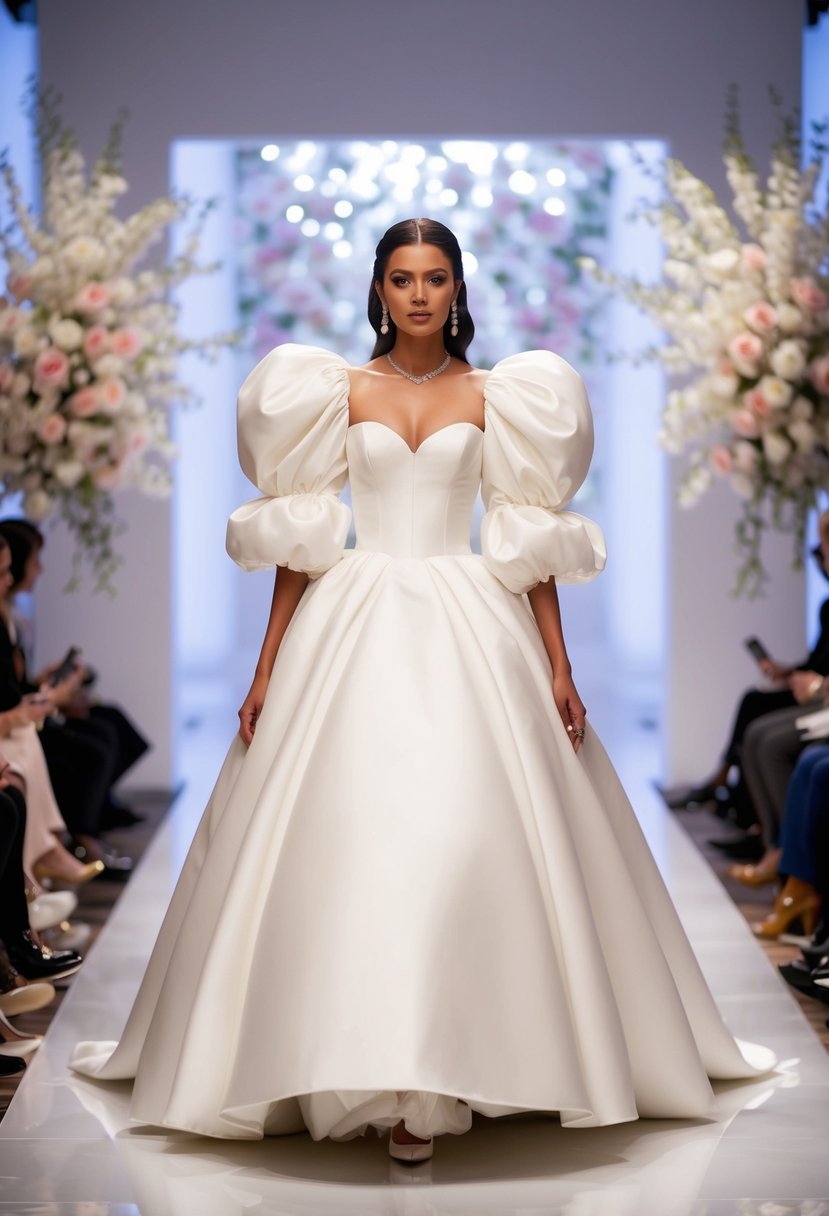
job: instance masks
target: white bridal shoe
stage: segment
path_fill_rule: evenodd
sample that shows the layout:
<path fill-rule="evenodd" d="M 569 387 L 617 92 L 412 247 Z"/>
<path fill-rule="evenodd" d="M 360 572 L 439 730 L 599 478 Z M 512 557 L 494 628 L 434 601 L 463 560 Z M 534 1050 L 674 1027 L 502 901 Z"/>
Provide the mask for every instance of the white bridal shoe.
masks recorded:
<path fill-rule="evenodd" d="M 430 1159 L 433 1154 L 433 1146 L 434 1138 L 430 1137 L 426 1143 L 400 1143 L 394 1139 L 394 1129 L 392 1127 L 389 1138 L 389 1152 L 392 1157 L 398 1160 L 414 1163 Z"/>

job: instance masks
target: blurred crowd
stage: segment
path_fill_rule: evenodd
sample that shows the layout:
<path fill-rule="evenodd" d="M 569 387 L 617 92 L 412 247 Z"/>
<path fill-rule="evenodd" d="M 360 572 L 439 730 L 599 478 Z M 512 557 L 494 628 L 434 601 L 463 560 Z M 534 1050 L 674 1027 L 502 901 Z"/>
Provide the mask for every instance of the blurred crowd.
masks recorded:
<path fill-rule="evenodd" d="M 802 958 L 779 968 L 787 982 L 829 1005 L 829 597 L 821 605 L 818 636 L 811 653 L 798 664 L 784 664 L 767 657 L 758 660 L 768 686 L 749 689 L 738 706 L 730 736 L 719 767 L 709 779 L 672 799 L 671 806 L 711 803 L 718 815 L 737 829 L 731 835 L 714 838 L 709 843 L 732 859 L 728 875 L 748 888 L 771 887 L 775 892 L 768 914 L 751 927 L 759 938 L 791 940 L 801 947 Z M 819 519 L 819 543 L 812 554 L 823 575 L 829 580 L 829 514 L 826 510 Z"/>
<path fill-rule="evenodd" d="M 55 982 L 62 982 L 81 968 L 83 948 L 90 936 L 90 927 L 71 919 L 78 903 L 74 888 L 104 875 L 123 883 L 130 875 L 134 861 L 106 844 L 106 831 L 138 822 L 140 817 L 117 797 L 113 787 L 150 746 L 121 709 L 103 701 L 97 693 L 97 673 L 88 667 L 74 645 L 38 672 L 31 669 L 32 640 L 28 622 L 19 611 L 18 597 L 33 593 L 43 568 L 44 536 L 25 519 L 0 520 L 0 1076 L 20 1072 L 41 1039 L 18 1031 L 14 1017 L 44 1007 L 55 998 Z"/>

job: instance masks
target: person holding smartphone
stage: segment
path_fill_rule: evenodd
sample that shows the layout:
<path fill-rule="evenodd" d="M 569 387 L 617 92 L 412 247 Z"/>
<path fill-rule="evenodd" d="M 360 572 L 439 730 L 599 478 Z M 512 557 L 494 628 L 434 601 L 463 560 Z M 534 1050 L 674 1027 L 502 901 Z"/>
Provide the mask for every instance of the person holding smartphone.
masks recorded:
<path fill-rule="evenodd" d="M 790 709 L 817 701 L 824 687 L 823 681 L 829 676 L 829 597 L 820 607 L 818 636 L 811 651 L 802 662 L 794 664 L 782 663 L 771 658 L 757 639 L 749 639 L 747 644 L 760 669 L 773 686 L 767 689 L 753 688 L 745 693 L 738 707 L 728 742 L 719 765 L 710 777 L 680 793 L 670 804 L 673 808 L 712 801 L 725 789 L 724 811 L 741 831 L 737 836 L 709 842 L 737 860 L 755 861 L 763 855 L 764 850 L 757 823 L 756 808 L 743 776 L 741 762 L 746 731 L 754 721 L 776 711 Z M 822 574 L 829 580 L 829 510 L 822 512 L 819 521 L 819 544 L 811 551 Z M 729 775 L 736 767 L 737 777 L 728 785 Z"/>

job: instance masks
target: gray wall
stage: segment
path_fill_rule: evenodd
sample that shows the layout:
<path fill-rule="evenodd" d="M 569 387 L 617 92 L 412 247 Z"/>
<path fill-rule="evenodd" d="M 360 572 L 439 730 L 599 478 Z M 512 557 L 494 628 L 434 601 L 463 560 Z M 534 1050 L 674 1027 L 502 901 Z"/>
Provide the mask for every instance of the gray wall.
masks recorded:
<path fill-rule="evenodd" d="M 124 147 L 132 201 L 146 200 L 167 187 L 169 142 L 184 136 L 290 135 L 549 134 L 659 137 L 717 188 L 724 185 L 719 149 L 725 88 L 733 80 L 741 85 L 748 141 L 764 156 L 772 127 L 765 92 L 773 82 L 790 102 L 799 98 L 802 6 L 775 0 L 536 0 L 422 0 L 416 5 L 384 0 L 308 0 L 304 2 L 159 0 L 41 0 L 42 78 L 63 92 L 65 114 L 90 152 L 96 151 L 117 108 L 126 103 L 131 115 Z M 745 633 L 756 630 L 781 655 L 799 655 L 804 642 L 800 619 L 802 588 L 779 559 L 780 578 L 766 603 L 748 607 L 728 601 L 734 559 L 730 547 L 730 500 L 725 493 L 692 514 L 671 507 L 669 769 L 673 776 L 701 775 L 720 742 L 735 694 L 752 674 L 738 646 Z M 109 689 L 128 701 L 156 740 L 155 758 L 145 762 L 142 780 L 169 778 L 171 709 L 170 512 L 166 506 L 127 503 L 130 531 L 123 544 L 128 560 L 116 603 L 81 596 L 62 604 L 40 596 L 40 638 L 73 636 L 109 676 Z M 53 589 L 62 583 L 57 561 L 49 573 Z"/>

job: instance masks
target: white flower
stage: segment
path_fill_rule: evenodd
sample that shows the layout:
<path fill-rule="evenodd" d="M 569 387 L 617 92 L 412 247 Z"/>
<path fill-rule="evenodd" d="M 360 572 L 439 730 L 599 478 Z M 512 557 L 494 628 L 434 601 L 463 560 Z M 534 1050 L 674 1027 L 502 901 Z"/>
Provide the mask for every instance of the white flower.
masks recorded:
<path fill-rule="evenodd" d="M 725 248 L 705 255 L 699 259 L 699 264 L 702 274 L 710 281 L 719 281 L 731 275 L 740 260 L 740 255 L 735 249 Z"/>
<path fill-rule="evenodd" d="M 805 371 L 806 359 L 802 343 L 793 339 L 786 339 L 771 353 L 769 361 L 775 375 L 789 381 L 797 381 Z"/>
<path fill-rule="evenodd" d="M 792 334 L 802 332 L 804 327 L 804 317 L 800 310 L 794 305 L 788 302 L 784 302 L 777 305 L 777 322 L 780 329 L 785 333 Z"/>
<path fill-rule="evenodd" d="M 93 369 L 95 376 L 101 379 L 121 375 L 124 369 L 124 361 L 116 356 L 108 354 L 98 360 L 94 365 Z"/>
<path fill-rule="evenodd" d="M 84 330 L 77 322 L 70 318 L 59 319 L 49 327 L 49 332 L 53 342 L 57 347 L 67 352 L 77 350 L 83 344 Z"/>
<path fill-rule="evenodd" d="M 788 459 L 792 450 L 792 445 L 786 437 L 777 431 L 766 431 L 762 437 L 763 448 L 766 458 L 771 465 L 781 465 Z"/>
<path fill-rule="evenodd" d="M 40 347 L 40 337 L 32 326 L 25 326 L 18 329 L 14 335 L 14 348 L 16 353 L 23 358 L 29 358 L 36 354 Z"/>
<path fill-rule="evenodd" d="M 54 473 L 55 477 L 61 486 L 66 489 L 73 489 L 83 478 L 86 471 L 84 466 L 79 460 L 65 460 L 56 464 L 54 468 Z"/>
<path fill-rule="evenodd" d="M 754 496 L 755 490 L 755 484 L 747 474 L 738 471 L 732 474 L 730 480 L 731 485 L 734 490 L 741 498 L 750 499 Z"/>
<path fill-rule="evenodd" d="M 793 392 L 791 384 L 777 376 L 765 375 L 760 380 L 757 387 L 770 406 L 774 409 L 780 409 L 787 405 L 791 399 Z"/>
<path fill-rule="evenodd" d="M 814 450 L 817 442 L 817 435 L 811 422 L 805 419 L 795 419 L 787 428 L 788 434 L 794 442 L 798 451 L 803 454 L 808 455 Z"/>
<path fill-rule="evenodd" d="M 746 440 L 738 440 L 734 446 L 733 452 L 735 469 L 743 473 L 750 474 L 755 471 L 759 458 L 758 448 Z"/>
<path fill-rule="evenodd" d="M 88 271 L 96 269 L 102 265 L 106 258 L 106 250 L 98 239 L 84 235 L 76 237 L 63 248 L 63 255 L 68 262 L 78 268 Z"/>
<path fill-rule="evenodd" d="M 810 420 L 814 413 L 814 408 L 812 402 L 807 398 L 803 396 L 797 396 L 792 403 L 789 412 L 789 416 L 794 420 Z"/>
<path fill-rule="evenodd" d="M 25 515 L 34 521 L 43 520 L 50 512 L 54 505 L 53 499 L 42 490 L 37 490 L 26 495 L 24 499 L 23 507 Z"/>

